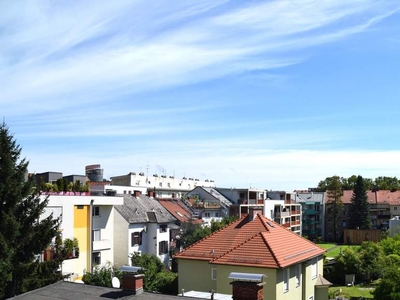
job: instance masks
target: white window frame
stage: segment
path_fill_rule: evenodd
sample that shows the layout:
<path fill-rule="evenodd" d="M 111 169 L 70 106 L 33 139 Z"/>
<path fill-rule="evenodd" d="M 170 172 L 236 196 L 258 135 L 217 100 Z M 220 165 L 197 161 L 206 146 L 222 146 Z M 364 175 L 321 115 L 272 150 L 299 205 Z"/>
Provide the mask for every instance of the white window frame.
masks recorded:
<path fill-rule="evenodd" d="M 210 217 L 210 212 L 205 212 L 205 218 L 210 218 L 211 216 Z"/>
<path fill-rule="evenodd" d="M 318 258 L 316 257 L 312 259 L 311 260 L 311 279 L 313 280 L 317 278 L 318 276 Z"/>
<path fill-rule="evenodd" d="M 211 271 L 211 279 L 213 280 L 217 280 L 217 269 L 216 268 L 212 268 Z"/>
<path fill-rule="evenodd" d="M 314 300 L 314 296 L 310 296 L 309 299 L 310 300 Z"/>
<path fill-rule="evenodd" d="M 285 268 L 287 269 L 283 269 L 283 292 L 285 293 L 289 292 L 289 288 L 290 274 L 290 268 Z"/>

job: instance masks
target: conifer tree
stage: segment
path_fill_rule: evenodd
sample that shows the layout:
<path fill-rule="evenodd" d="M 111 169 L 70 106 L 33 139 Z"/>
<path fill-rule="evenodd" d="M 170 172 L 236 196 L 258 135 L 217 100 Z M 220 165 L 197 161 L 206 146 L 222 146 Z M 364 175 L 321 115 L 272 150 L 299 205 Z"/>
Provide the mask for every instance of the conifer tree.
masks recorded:
<path fill-rule="evenodd" d="M 336 242 L 339 240 L 342 228 L 342 223 L 344 208 L 343 202 L 342 202 L 341 198 L 343 194 L 341 185 L 341 181 L 339 176 L 333 176 L 332 179 L 327 188 L 327 202 L 326 215 L 328 231 L 328 235 L 331 234 L 329 239 Z"/>
<path fill-rule="evenodd" d="M 371 224 L 369 206 L 367 192 L 364 183 L 364 179 L 359 175 L 355 184 L 351 200 L 350 213 L 349 224 L 349 228 L 354 229 L 371 229 Z"/>
<path fill-rule="evenodd" d="M 57 256 L 61 249 L 57 247 L 55 260 L 47 262 L 40 262 L 37 255 L 43 252 L 56 236 L 59 228 L 59 219 L 53 220 L 52 216 L 42 219 L 40 217 L 49 200 L 40 198 L 39 192 L 34 189 L 34 178 L 26 178 L 28 163 L 27 159 L 20 159 L 21 149 L 14 138 L 9 132 L 8 126 L 4 122 L 0 127 L 0 299 L 11 297 L 16 295 L 54 282 L 60 279 L 60 275 L 56 272 L 62 260 L 61 256 Z"/>

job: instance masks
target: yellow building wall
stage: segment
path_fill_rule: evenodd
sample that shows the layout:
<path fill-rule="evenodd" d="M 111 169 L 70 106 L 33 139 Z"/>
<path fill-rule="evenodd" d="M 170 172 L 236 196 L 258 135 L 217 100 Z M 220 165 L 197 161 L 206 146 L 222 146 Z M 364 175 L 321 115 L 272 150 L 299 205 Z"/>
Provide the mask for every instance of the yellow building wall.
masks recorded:
<path fill-rule="evenodd" d="M 79 245 L 79 258 L 74 261 L 74 269 L 82 270 L 82 273 L 79 273 L 79 277 L 83 276 L 83 269 L 89 270 L 90 266 L 89 256 L 90 242 L 90 205 L 79 206 L 75 205 L 74 208 L 74 237 L 78 239 Z M 81 206 L 83 208 L 77 208 Z"/>
<path fill-rule="evenodd" d="M 195 291 L 208 291 L 213 290 L 219 292 L 216 285 L 217 281 L 211 279 L 211 271 L 214 266 L 207 261 L 202 261 L 183 259 L 178 259 L 178 268 L 179 272 L 178 281 L 178 292 L 181 292 L 183 288 L 186 291 L 194 290 Z"/>
<path fill-rule="evenodd" d="M 265 285 L 263 287 L 264 295 L 264 299 L 282 299 L 277 296 L 277 288 L 278 290 L 277 281 L 277 272 L 275 269 L 271 269 L 251 267 L 246 267 L 223 265 L 214 265 L 217 269 L 217 292 L 225 294 L 232 294 L 232 284 L 231 286 L 232 279 L 228 278 L 231 272 L 247 273 L 262 274 L 267 275 L 264 278 Z M 290 299 L 298 299 L 296 298 L 287 298 Z M 283 289 L 283 286 L 280 287 Z"/>
<path fill-rule="evenodd" d="M 262 274 L 266 275 L 264 278 L 265 283 L 264 288 L 264 299 L 288 300 L 299 299 L 309 299 L 312 295 L 315 300 L 328 300 L 327 288 L 320 288 L 317 292 L 315 287 L 316 279 L 311 279 L 311 264 L 304 262 L 302 264 L 301 285 L 296 288 L 295 270 L 294 266 L 290 266 L 289 291 L 284 293 L 283 288 L 283 269 L 274 269 L 221 265 L 211 264 L 207 261 L 201 261 L 182 259 L 178 259 L 178 269 L 179 273 L 178 280 L 179 293 L 183 289 L 186 291 L 194 290 L 195 291 L 208 291 L 213 290 L 218 293 L 227 294 L 232 294 L 232 280 L 228 278 L 231 272 L 250 273 Z M 323 270 L 323 256 L 318 258 L 318 274 L 322 274 Z M 217 280 L 211 280 L 211 268 L 217 268 Z"/>

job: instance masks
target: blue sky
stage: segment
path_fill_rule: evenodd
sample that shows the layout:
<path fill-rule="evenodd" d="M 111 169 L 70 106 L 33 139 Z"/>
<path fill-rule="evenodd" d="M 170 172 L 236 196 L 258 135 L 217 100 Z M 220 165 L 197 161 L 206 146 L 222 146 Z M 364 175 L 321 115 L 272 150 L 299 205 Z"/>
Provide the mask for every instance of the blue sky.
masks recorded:
<path fill-rule="evenodd" d="M 154 173 L 215 180 L 218 187 L 251 187 L 282 190 L 305 189 L 332 175 L 349 176 L 355 174 L 373 178 L 383 175 L 399 177 L 400 153 L 400 106 L 398 102 L 400 91 L 400 29 L 399 1 L 354 0 L 206 1 L 122 1 L 24 1 L 2 1 L 0 5 L 0 88 L 1 112 L 23 150 L 23 156 L 30 160 L 30 172 L 60 171 L 65 175 L 83 174 L 85 165 L 97 163 L 102 165 L 106 177 L 149 170 L 150 175 Z"/>

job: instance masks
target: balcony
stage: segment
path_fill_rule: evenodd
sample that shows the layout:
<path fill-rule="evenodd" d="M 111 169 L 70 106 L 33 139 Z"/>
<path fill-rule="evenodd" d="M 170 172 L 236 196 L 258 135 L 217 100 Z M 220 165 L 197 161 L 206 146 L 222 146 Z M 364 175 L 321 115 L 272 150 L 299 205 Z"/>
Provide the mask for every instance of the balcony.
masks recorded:
<path fill-rule="evenodd" d="M 312 209 L 306 209 L 304 212 L 305 215 L 313 215 L 317 214 L 316 210 Z M 318 213 L 319 215 L 319 212 Z"/>
<path fill-rule="evenodd" d="M 276 212 L 276 216 L 279 218 L 284 217 L 288 217 L 290 216 L 290 212 Z"/>
<path fill-rule="evenodd" d="M 111 241 L 109 240 L 101 240 L 97 241 L 93 241 L 93 251 L 95 251 L 106 250 L 111 249 Z"/>
<path fill-rule="evenodd" d="M 286 223 L 281 225 L 284 227 L 285 228 L 290 228 L 290 223 Z"/>

